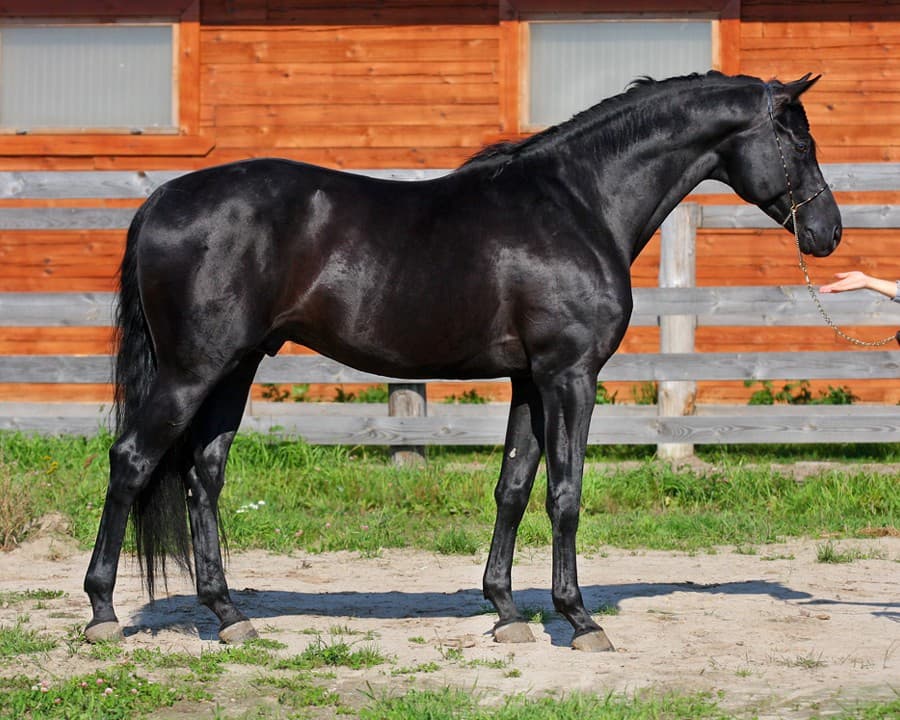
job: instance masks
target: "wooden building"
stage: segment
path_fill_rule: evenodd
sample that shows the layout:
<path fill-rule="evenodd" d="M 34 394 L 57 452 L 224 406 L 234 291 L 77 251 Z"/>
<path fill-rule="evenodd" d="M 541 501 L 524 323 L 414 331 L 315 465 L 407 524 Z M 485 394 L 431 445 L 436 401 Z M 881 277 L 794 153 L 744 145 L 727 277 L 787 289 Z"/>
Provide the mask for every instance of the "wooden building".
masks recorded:
<path fill-rule="evenodd" d="M 607 80 L 620 90 L 637 72 L 627 61 L 651 56 L 639 42 L 673 41 L 656 61 L 658 67 L 678 67 L 676 27 L 698 28 L 707 69 L 790 80 L 812 71 L 824 77 L 804 99 L 822 163 L 900 162 L 900 4 L 886 0 L 696 0 L 608 2 L 601 0 L 295 0 L 0 0 L 0 171 L 185 170 L 256 156 L 280 156 L 346 169 L 436 170 L 453 168 L 487 143 L 527 135 L 560 108 L 541 108 L 537 52 L 556 53 L 549 30 L 588 27 L 637 44 L 624 47 L 623 78 Z M 113 289 L 124 231 L 0 230 L 0 291 L 97 291 Z M 697 252 L 697 282 L 702 285 L 801 284 L 792 236 L 775 230 L 700 231 Z M 812 262 L 814 281 L 823 283 L 838 269 L 861 268 L 890 277 L 900 277 L 900 238 L 894 229 L 848 231 L 835 257 Z M 833 349 L 843 343 L 824 328 L 755 330 L 704 328 L 697 335 L 698 350 Z M 109 331 L 89 328 L 6 328 L 0 341 L 1 354 L 103 353 L 109 350 Z M 0 398 L 106 398 L 107 387 L 29 387 L 0 385 Z M 0 197 L 0 209 L 21 206 L 135 206 L 135 199 L 82 199 L 73 185 L 70 199 L 28 200 Z M 900 402 L 898 383 L 860 381 L 851 390 L 868 400 Z M 659 247 L 653 242 L 634 267 L 635 285 L 656 285 Z M 655 350 L 658 337 L 653 328 L 635 328 L 627 334 L 625 351 Z M 748 389 L 721 383 L 701 386 L 701 400 L 747 397 Z M 897 203 L 898 192 L 839 193 L 840 203 Z M 563 61 L 557 72 L 573 74 L 588 70 L 576 59 Z M 119 78 L 117 67 L 128 64 L 142 72 Z M 734 202 L 734 197 L 702 196 L 700 202 Z M 99 46 L 111 48 L 99 61 L 91 53 Z M 127 63 L 115 54 L 125 44 Z"/>

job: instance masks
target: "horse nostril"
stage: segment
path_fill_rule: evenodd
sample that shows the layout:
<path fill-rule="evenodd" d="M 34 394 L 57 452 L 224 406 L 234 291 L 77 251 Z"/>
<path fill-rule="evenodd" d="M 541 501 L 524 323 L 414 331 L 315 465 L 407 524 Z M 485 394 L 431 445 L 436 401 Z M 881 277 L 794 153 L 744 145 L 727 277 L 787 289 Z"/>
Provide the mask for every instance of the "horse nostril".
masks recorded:
<path fill-rule="evenodd" d="M 806 252 L 810 252 L 810 250 L 814 247 L 816 239 L 816 234 L 810 227 L 805 227 L 802 232 L 803 239 L 805 242 L 807 248 Z"/>
<path fill-rule="evenodd" d="M 838 245 L 841 239 L 842 235 L 842 226 L 835 226 L 833 233 L 833 245 L 836 246 Z"/>

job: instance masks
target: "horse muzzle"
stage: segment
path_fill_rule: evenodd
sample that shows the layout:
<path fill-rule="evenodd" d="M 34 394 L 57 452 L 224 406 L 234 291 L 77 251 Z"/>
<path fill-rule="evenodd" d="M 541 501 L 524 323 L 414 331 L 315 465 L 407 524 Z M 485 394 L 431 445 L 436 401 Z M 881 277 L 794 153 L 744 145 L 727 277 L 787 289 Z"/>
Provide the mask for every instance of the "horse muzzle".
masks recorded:
<path fill-rule="evenodd" d="M 830 255 L 839 245 L 842 235 L 842 225 L 839 223 L 817 228 L 813 225 L 802 225 L 798 238 L 800 249 L 804 254 L 811 255 L 815 257 L 824 257 Z"/>

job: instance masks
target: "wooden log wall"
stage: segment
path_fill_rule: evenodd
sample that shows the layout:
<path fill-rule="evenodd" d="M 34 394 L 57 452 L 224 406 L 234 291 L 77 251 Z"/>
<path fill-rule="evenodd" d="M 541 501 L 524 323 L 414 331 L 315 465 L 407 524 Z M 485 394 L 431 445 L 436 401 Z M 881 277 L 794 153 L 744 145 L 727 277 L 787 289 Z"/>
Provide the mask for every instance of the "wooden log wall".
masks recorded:
<path fill-rule="evenodd" d="M 0 16 L 121 18 L 165 15 L 181 19 L 184 104 L 196 108 L 196 119 L 184 125 L 199 138 L 174 152 L 164 139 L 137 138 L 131 146 L 119 137 L 79 136 L 4 138 L 0 146 L 0 170 L 184 170 L 254 156 L 282 156 L 343 168 L 453 168 L 486 143 L 522 131 L 516 104 L 524 75 L 520 25 L 531 14 L 552 9 L 573 12 L 702 12 L 723 18 L 717 27 L 717 66 L 731 72 L 790 79 L 812 71 L 825 76 L 804 99 L 822 162 L 900 161 L 900 4 L 886 0 L 776 2 L 772 0 L 703 0 L 607 2 L 520 0 L 381 0 L 294 2 L 283 0 L 166 0 L 162 2 L 111 0 L 6 0 L 0 7 Z M 0 291 L 111 291 L 124 237 L 122 231 L 59 231 L 0 230 Z M 713 230 L 698 233 L 697 280 L 700 285 L 794 284 L 800 281 L 792 238 L 777 230 Z M 773 328 L 764 332 L 743 328 L 699 328 L 696 345 L 700 351 L 834 349 L 841 343 L 827 328 Z M 812 261 L 813 280 L 825 283 L 838 269 L 859 268 L 889 277 L 900 277 L 900 254 L 895 230 L 849 230 L 836 257 Z M 0 353 L 106 352 L 110 341 L 104 330 L 17 328 L 0 336 Z M 659 243 L 653 242 L 633 267 L 635 286 L 648 287 L 658 284 Z M 736 384 L 700 384 L 700 401 L 738 401 L 750 392 Z M 644 352 L 658 349 L 658 331 L 634 327 L 625 338 L 624 351 Z M 852 389 L 869 401 L 900 401 L 895 383 L 873 381 Z M 900 192 L 844 192 L 838 198 L 841 203 L 898 203 Z M 56 388 L 34 391 L 47 398 L 107 392 L 105 388 Z M 113 199 L 90 200 L 97 206 L 134 207 L 134 201 Z M 27 201 L 37 207 L 66 206 L 67 200 Z M 0 397 L 20 396 L 23 388 L 0 388 Z M 0 198 L 0 210 L 25 202 Z M 628 400 L 631 387 L 612 387 Z M 699 197 L 700 202 L 726 202 L 720 197 Z M 502 400 L 494 387 L 480 390 Z"/>
<path fill-rule="evenodd" d="M 773 74 L 783 78 L 796 77 L 811 72 L 824 74 L 819 87 L 803 99 L 819 147 L 820 159 L 825 162 L 896 161 L 900 156 L 900 6 L 887 0 L 843 2 L 775 2 L 771 0 L 741 0 L 740 49 L 740 72 L 767 77 Z"/>

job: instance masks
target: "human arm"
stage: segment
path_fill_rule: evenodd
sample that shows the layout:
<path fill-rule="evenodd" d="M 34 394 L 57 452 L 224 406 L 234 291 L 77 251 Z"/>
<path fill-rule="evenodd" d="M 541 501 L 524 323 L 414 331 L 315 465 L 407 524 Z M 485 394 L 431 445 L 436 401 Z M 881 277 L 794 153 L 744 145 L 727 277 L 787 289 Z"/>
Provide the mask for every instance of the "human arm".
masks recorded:
<path fill-rule="evenodd" d="M 860 271 L 851 271 L 847 272 L 836 273 L 837 280 L 831 283 L 820 287 L 820 293 L 834 293 L 862 289 L 871 289 L 899 302 L 900 300 L 898 282 L 879 278 L 868 275 Z"/>

